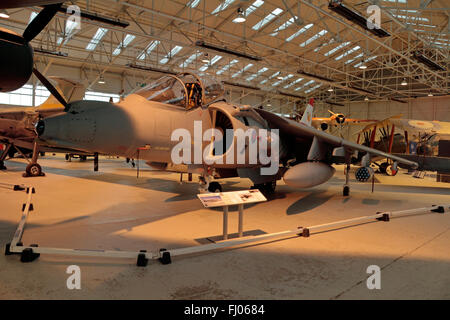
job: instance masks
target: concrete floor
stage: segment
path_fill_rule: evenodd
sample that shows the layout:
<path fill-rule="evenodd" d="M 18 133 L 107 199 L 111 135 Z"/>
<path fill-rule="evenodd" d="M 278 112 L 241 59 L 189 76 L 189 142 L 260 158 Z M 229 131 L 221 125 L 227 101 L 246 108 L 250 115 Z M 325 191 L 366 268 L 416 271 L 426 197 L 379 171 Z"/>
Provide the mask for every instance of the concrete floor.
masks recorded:
<path fill-rule="evenodd" d="M 145 268 L 135 267 L 135 260 L 103 259 L 43 255 L 33 263 L 21 263 L 18 256 L 0 256 L 0 298 L 5 299 L 292 299 L 450 299 L 450 213 L 415 216 L 368 224 L 313 235 L 309 238 L 293 238 L 203 255 L 175 258 L 169 266 L 153 261 Z M 35 187 L 34 206 L 24 238 L 24 244 L 37 243 L 41 246 L 96 249 L 129 250 L 175 248 L 199 244 L 196 240 L 221 234 L 221 211 L 203 208 L 196 196 L 197 182 L 178 183 L 179 175 L 152 171 L 143 165 L 140 178 L 136 180 L 136 172 L 120 159 L 101 159 L 99 172 L 93 172 L 93 162 L 65 162 L 62 155 L 48 155 L 40 160 L 47 177 L 23 178 L 24 160 L 7 161 L 8 171 L 0 172 L 0 183 L 23 184 Z M 261 230 L 269 233 L 371 214 L 386 210 L 393 211 L 450 202 L 450 184 L 435 183 L 431 177 L 421 180 L 402 173 L 395 177 L 378 176 L 374 194 L 369 183 L 352 182 L 351 197 L 342 198 L 343 170 L 339 165 L 336 175 L 328 182 L 312 189 L 296 190 L 279 183 L 276 196 L 270 201 L 245 207 L 244 230 Z M 26 197 L 25 193 L 5 189 L 0 187 L 0 246 L 4 246 L 12 237 L 20 217 L 21 206 Z M 368 265 L 378 265 L 381 269 L 381 290 L 368 290 L 366 284 Z M 66 268 L 74 264 L 81 268 L 81 290 L 68 290 Z M 229 179 L 224 182 L 224 191 L 247 189 L 251 184 L 248 180 Z M 235 207 L 230 214 L 230 232 L 237 231 L 237 215 Z"/>

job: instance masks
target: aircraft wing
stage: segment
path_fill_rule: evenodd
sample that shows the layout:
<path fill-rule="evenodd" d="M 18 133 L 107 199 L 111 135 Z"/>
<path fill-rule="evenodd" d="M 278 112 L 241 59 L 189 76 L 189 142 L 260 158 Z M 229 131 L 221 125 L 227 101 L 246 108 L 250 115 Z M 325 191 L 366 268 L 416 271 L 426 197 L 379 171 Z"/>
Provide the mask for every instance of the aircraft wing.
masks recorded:
<path fill-rule="evenodd" d="M 255 110 L 268 122 L 270 127 L 279 130 L 287 135 L 303 139 L 307 139 L 311 141 L 316 137 L 319 141 L 319 142 L 334 148 L 343 147 L 354 152 L 355 150 L 368 153 L 375 156 L 391 159 L 398 162 L 414 168 L 419 167 L 417 162 L 407 160 L 401 157 L 390 154 L 352 142 L 305 125 L 286 119 L 284 119 L 272 113 L 259 109 Z"/>
<path fill-rule="evenodd" d="M 432 171 L 445 172 L 450 172 L 450 158 L 448 157 L 427 156 L 419 155 L 401 154 L 401 157 L 405 158 L 411 161 L 417 162 L 419 165 L 418 170 Z M 404 167 L 401 164 L 400 167 Z"/>

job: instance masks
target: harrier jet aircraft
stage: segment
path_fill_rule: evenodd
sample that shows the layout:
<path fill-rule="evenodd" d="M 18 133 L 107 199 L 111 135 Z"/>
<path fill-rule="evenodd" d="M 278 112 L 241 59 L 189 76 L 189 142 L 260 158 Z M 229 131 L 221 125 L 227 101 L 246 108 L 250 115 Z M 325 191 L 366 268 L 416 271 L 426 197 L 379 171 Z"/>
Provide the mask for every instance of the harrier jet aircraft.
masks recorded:
<path fill-rule="evenodd" d="M 374 174 L 369 166 L 371 155 L 382 156 L 412 167 L 418 166 L 414 162 L 339 138 L 311 127 L 313 105 L 312 100 L 300 123 L 283 118 L 265 110 L 229 103 L 223 99 L 224 89 L 221 83 L 205 76 L 200 77 L 191 73 L 182 73 L 175 76 L 167 75 L 139 90 L 117 103 L 84 100 L 67 103 L 62 99 L 66 113 L 40 120 L 36 126 L 36 131 L 41 141 L 48 145 L 145 160 L 150 166 L 170 171 L 200 174 L 201 191 L 221 192 L 221 185 L 212 179 L 232 177 L 249 178 L 259 188 L 267 192 L 274 192 L 277 180 L 283 178 L 287 185 L 302 188 L 312 187 L 328 181 L 336 171 L 330 164 L 337 163 L 346 163 L 349 169 L 353 153 L 360 151 L 366 154 L 357 173 L 369 175 Z M 256 141 L 259 152 L 256 161 L 252 161 L 252 146 Z M 349 194 L 349 170 L 346 170 L 346 183 L 343 190 L 344 196 Z M 241 143 L 239 132 L 249 133 Z M 269 164 L 261 155 L 265 152 L 270 158 Z M 277 164 L 272 172 L 273 163 Z M 200 157 L 197 151 L 200 146 Z"/>

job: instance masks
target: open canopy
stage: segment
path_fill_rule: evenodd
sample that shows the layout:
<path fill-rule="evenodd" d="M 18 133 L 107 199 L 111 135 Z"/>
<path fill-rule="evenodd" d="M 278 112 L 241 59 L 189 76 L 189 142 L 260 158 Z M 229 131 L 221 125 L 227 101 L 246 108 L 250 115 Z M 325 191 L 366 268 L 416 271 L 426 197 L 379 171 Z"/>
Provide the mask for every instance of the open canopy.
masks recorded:
<path fill-rule="evenodd" d="M 192 73 L 186 73 L 188 72 L 175 75 L 167 75 L 162 77 L 136 92 L 138 94 L 144 97 L 148 100 L 179 106 L 189 110 L 197 107 L 201 107 L 215 100 L 224 94 L 224 88 L 221 82 L 207 76 L 200 77 Z"/>

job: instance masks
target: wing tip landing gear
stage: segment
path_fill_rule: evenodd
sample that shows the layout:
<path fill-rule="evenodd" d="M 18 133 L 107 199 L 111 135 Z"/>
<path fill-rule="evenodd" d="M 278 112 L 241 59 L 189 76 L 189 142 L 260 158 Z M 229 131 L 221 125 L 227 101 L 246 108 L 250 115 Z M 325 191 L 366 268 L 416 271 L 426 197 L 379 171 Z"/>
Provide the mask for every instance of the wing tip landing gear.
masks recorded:
<path fill-rule="evenodd" d="M 350 195 L 350 186 L 346 185 L 343 187 L 343 196 L 346 197 Z"/>

